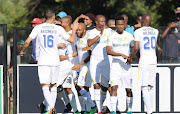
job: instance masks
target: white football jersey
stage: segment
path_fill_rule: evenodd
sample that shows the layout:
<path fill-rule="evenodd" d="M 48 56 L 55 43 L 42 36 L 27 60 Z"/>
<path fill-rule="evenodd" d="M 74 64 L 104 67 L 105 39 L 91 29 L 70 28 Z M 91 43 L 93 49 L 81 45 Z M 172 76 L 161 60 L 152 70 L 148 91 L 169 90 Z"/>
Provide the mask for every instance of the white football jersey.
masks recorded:
<path fill-rule="evenodd" d="M 130 45 L 132 48 L 134 45 L 134 39 L 133 35 L 125 31 L 124 30 L 122 34 L 118 34 L 118 33 L 114 31 L 113 33 L 112 31 L 112 33 L 108 39 L 108 40 L 107 46 L 112 46 L 112 51 L 118 53 L 125 54 L 123 55 L 129 56 Z M 127 60 L 128 59 L 125 59 L 121 56 L 111 56 L 115 59 L 119 59 L 125 63 Z"/>
<path fill-rule="evenodd" d="M 111 30 L 107 29 L 104 29 L 103 33 L 99 39 L 91 46 L 92 48 L 92 52 L 91 56 L 93 56 L 98 59 L 103 60 L 103 59 L 108 57 L 106 50 L 107 40 L 111 33 Z M 88 39 L 93 39 L 98 35 L 100 35 L 100 31 L 99 31 L 95 28 L 93 29 L 90 31 L 89 31 L 87 35 Z"/>
<path fill-rule="evenodd" d="M 38 38 L 39 46 L 39 54 L 38 65 L 42 65 L 57 66 L 59 65 L 59 61 L 58 48 L 57 46 L 60 41 L 60 38 L 68 39 L 70 37 L 69 34 L 67 34 L 63 28 L 54 24 L 44 23 L 39 25 L 38 25 L 35 27 L 33 29 L 30 35 L 29 36 L 34 39 L 35 38 L 37 37 Z"/>
<path fill-rule="evenodd" d="M 142 27 L 136 30 L 134 35 L 135 37 L 135 41 L 139 41 L 140 55 L 140 59 L 139 63 L 142 64 L 157 64 L 156 49 L 156 44 L 159 31 L 157 29 L 150 27 Z"/>
<path fill-rule="evenodd" d="M 88 46 L 87 41 L 87 35 L 86 35 L 82 38 L 80 38 L 76 36 L 76 39 L 75 44 L 77 48 L 79 62 L 81 62 L 85 60 L 89 55 L 88 51 L 82 51 L 82 49 Z"/>

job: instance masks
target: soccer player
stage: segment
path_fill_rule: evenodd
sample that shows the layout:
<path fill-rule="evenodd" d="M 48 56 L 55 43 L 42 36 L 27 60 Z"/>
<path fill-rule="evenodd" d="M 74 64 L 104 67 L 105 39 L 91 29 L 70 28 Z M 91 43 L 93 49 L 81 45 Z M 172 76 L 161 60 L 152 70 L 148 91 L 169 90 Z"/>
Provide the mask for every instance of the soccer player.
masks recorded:
<path fill-rule="evenodd" d="M 113 112 L 111 113 L 115 114 L 116 113 L 117 95 L 117 91 L 119 83 L 125 88 L 126 88 L 127 96 L 126 100 L 127 102 L 127 108 L 128 114 L 132 114 L 132 90 L 131 92 L 132 84 L 132 78 L 131 65 L 127 64 L 127 58 L 128 60 L 130 46 L 133 47 L 134 45 L 134 40 L 133 35 L 125 31 L 124 32 L 124 28 L 125 22 L 123 17 L 117 17 L 115 21 L 116 24 L 117 32 L 114 31 L 108 39 L 107 48 L 106 46 L 108 55 L 112 55 L 113 58 L 111 67 L 110 71 L 110 75 L 111 93 L 111 107 Z"/>
<path fill-rule="evenodd" d="M 75 96 L 71 88 L 72 88 L 72 84 L 74 84 L 73 82 L 73 78 L 76 79 L 77 79 L 77 75 L 75 74 L 77 74 L 76 70 L 72 70 L 73 65 L 79 60 L 77 60 L 78 58 L 72 55 L 74 51 L 75 53 L 76 51 L 77 50 L 72 48 L 76 48 L 75 47 L 74 43 L 71 43 L 67 41 L 64 39 L 63 39 L 59 42 L 67 44 L 66 45 L 66 47 L 64 48 L 59 49 L 60 65 L 60 71 L 58 80 L 58 84 L 59 88 L 61 86 L 66 89 L 67 95 L 68 93 L 69 100 L 74 112 L 77 113 L 78 113 L 76 101 Z M 61 25 L 69 35 L 70 34 L 72 33 L 71 27 L 71 23 L 72 21 L 70 17 L 63 17 L 61 20 Z"/>
<path fill-rule="evenodd" d="M 143 15 L 142 22 L 142 27 L 136 30 L 135 33 L 135 45 L 132 51 L 130 58 L 132 61 L 132 58 L 140 47 L 140 58 L 139 62 L 140 66 L 140 70 L 142 77 L 142 82 L 141 89 L 143 94 L 143 98 L 145 105 L 147 109 L 147 114 L 152 114 L 153 112 L 154 102 L 154 88 L 156 73 L 157 64 L 156 47 L 156 43 L 159 31 L 157 29 L 150 27 L 151 22 L 152 18 L 151 15 L 145 14 L 147 15 Z"/>
<path fill-rule="evenodd" d="M 109 85 L 109 73 L 110 69 L 109 60 L 106 50 L 107 39 L 109 36 L 111 32 L 109 29 L 105 29 L 105 24 L 106 20 L 104 16 L 102 15 L 97 15 L 95 19 L 96 24 L 96 28 L 93 29 L 89 31 L 88 36 L 88 46 L 91 46 L 92 48 L 92 52 L 90 60 L 90 64 L 89 69 L 91 77 L 94 87 L 94 96 L 96 104 L 98 109 L 98 113 L 102 114 L 102 105 L 106 97 L 106 92 Z"/>
<path fill-rule="evenodd" d="M 81 102 L 82 111 L 85 111 L 85 107 L 83 106 L 83 102 L 80 101 L 83 101 L 81 97 L 83 97 L 83 99 L 87 99 L 86 107 L 88 106 L 89 107 L 90 105 L 91 110 L 87 110 L 87 112 L 89 112 L 94 113 L 94 112 L 97 108 L 95 107 L 95 103 L 92 101 L 89 90 L 89 87 L 91 87 L 91 78 L 89 74 L 88 76 L 88 71 L 90 56 L 91 51 L 89 50 L 84 50 L 88 48 L 85 47 L 88 47 L 87 41 L 86 26 L 84 23 L 79 23 L 78 28 L 76 32 L 77 36 L 75 43 L 79 60 L 80 63 L 77 64 L 73 66 L 72 70 L 80 69 L 80 73 L 78 78 L 77 85 L 76 87 L 81 96 L 79 96 L 80 104 Z"/>
<path fill-rule="evenodd" d="M 74 42 L 75 36 L 75 32 L 77 28 L 77 22 L 75 25 L 74 23 L 72 35 L 67 34 L 63 28 L 59 26 L 53 24 L 53 23 L 55 19 L 55 14 L 53 10 L 51 9 L 47 9 L 45 12 L 45 14 L 46 22 L 35 27 L 33 29 L 31 33 L 27 39 L 26 40 L 22 50 L 21 50 L 20 54 L 22 57 L 25 53 L 25 50 L 29 45 L 32 40 L 37 37 L 38 40 L 40 45 L 40 50 L 38 64 L 38 74 L 40 83 L 42 87 L 44 97 L 46 102 L 45 104 L 46 108 L 47 108 L 45 113 L 48 114 L 56 114 L 56 111 L 54 107 L 55 105 L 57 94 L 57 89 L 56 85 L 59 72 L 59 62 L 58 47 L 65 47 L 65 45 L 61 43 L 59 43 L 60 36 L 70 42 Z M 50 108 L 50 110 L 47 109 Z"/>

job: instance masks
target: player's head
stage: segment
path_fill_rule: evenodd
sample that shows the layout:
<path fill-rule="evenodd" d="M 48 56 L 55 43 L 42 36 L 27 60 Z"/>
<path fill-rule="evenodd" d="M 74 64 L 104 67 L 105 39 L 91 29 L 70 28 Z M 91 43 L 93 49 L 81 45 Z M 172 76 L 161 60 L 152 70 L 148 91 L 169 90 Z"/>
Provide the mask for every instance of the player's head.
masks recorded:
<path fill-rule="evenodd" d="M 68 17 L 65 17 L 61 18 L 60 23 L 61 21 L 61 26 L 64 28 L 68 26 L 71 26 L 72 20 L 71 18 L 67 16 Z"/>
<path fill-rule="evenodd" d="M 116 27 L 115 24 L 115 20 L 113 19 L 109 19 L 107 23 L 108 27 Z"/>
<path fill-rule="evenodd" d="M 142 26 L 149 26 L 151 23 L 152 18 L 151 15 L 147 14 L 145 14 L 144 16 L 143 14 L 142 22 Z"/>
<path fill-rule="evenodd" d="M 86 25 L 84 23 L 80 23 L 79 22 L 78 27 L 76 31 L 77 37 L 81 38 L 85 35 L 86 29 Z"/>
<path fill-rule="evenodd" d="M 106 18 L 102 15 L 97 15 L 95 18 L 96 27 L 101 28 L 101 29 L 104 28 L 106 22 Z"/>
<path fill-rule="evenodd" d="M 125 21 L 123 17 L 121 15 L 120 17 L 116 17 L 115 19 L 116 29 L 117 27 L 117 32 L 121 34 L 121 32 L 122 34 L 125 26 Z"/>
<path fill-rule="evenodd" d="M 48 20 L 52 20 L 54 23 L 55 18 L 55 14 L 53 10 L 51 9 L 46 9 L 44 15 L 45 19 Z"/>
<path fill-rule="evenodd" d="M 121 15 L 124 19 L 126 25 L 128 22 L 128 16 L 124 14 L 122 15 Z"/>
<path fill-rule="evenodd" d="M 84 14 L 86 15 L 86 18 L 84 18 L 84 22 L 86 26 L 91 26 L 95 19 L 95 15 L 91 13 Z"/>

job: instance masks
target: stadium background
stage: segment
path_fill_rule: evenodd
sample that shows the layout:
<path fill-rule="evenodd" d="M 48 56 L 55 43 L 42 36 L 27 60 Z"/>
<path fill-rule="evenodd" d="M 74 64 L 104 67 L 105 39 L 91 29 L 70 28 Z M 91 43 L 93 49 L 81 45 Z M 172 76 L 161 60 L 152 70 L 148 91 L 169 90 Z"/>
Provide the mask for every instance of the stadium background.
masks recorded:
<path fill-rule="evenodd" d="M 0 0 L 1 4 L 0 5 L 0 24 L 4 24 L 0 28 L 0 58 L 1 56 L 0 63 L 1 65 L 8 66 L 3 68 L 4 96 L 3 104 L 4 106 L 4 112 L 5 114 L 9 113 L 14 114 L 18 110 L 14 106 L 14 112 L 12 111 L 13 107 L 13 102 L 16 106 L 16 102 L 12 100 L 13 96 L 16 97 L 17 92 L 12 89 L 16 90 L 17 85 L 16 80 L 17 82 L 17 77 L 12 78 L 13 71 L 15 74 L 17 73 L 16 68 L 17 68 L 16 63 L 16 59 L 17 51 L 16 53 L 17 48 L 17 43 L 21 40 L 25 40 L 31 30 L 31 26 L 29 22 L 36 17 L 40 18 L 43 17 L 43 13 L 44 9 L 50 7 L 54 9 L 57 14 L 60 11 L 65 11 L 75 19 L 79 15 L 83 13 L 91 12 L 95 14 L 103 14 L 109 19 L 114 17 L 123 13 L 128 15 L 129 19 L 129 24 L 133 26 L 136 22 L 136 16 L 139 14 L 145 14 L 149 13 L 153 16 L 152 26 L 159 29 L 161 34 L 168 22 L 175 21 L 175 16 L 174 9 L 179 6 L 180 6 L 180 2 L 177 0 L 85 0 L 87 1 L 79 0 L 44 0 L 46 1 L 40 0 Z M 27 49 L 27 55 L 21 59 L 23 64 L 29 63 L 31 57 L 31 53 L 32 47 Z M 14 52 L 10 58 L 9 52 L 10 47 Z M 162 42 L 160 38 L 158 38 L 158 43 L 162 48 Z M 161 64 L 161 54 L 157 53 L 159 61 Z M 14 69 L 11 68 L 15 65 Z M 10 93 L 13 91 L 15 94 Z M 9 86 L 13 84 L 15 86 Z M 8 41 L 8 43 L 5 42 Z M 6 61 L 7 58 L 7 63 Z"/>

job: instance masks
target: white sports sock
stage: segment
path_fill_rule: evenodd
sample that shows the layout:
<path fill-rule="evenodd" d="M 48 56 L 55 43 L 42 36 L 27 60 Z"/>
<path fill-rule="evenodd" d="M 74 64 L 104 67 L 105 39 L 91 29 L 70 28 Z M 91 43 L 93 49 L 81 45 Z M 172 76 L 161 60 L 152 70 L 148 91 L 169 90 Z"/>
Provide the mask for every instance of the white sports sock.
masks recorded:
<path fill-rule="evenodd" d="M 69 100 L 66 94 L 66 92 L 64 88 L 62 91 L 58 92 L 58 96 L 61 98 L 65 105 L 67 105 L 69 102 Z"/>
<path fill-rule="evenodd" d="M 132 112 L 132 107 L 133 101 L 133 97 L 126 97 L 127 110 L 128 112 Z"/>
<path fill-rule="evenodd" d="M 101 89 L 101 96 L 102 106 L 106 98 L 106 91 L 102 91 Z"/>
<path fill-rule="evenodd" d="M 84 97 L 85 101 L 86 99 L 86 105 L 85 103 L 86 107 L 86 111 L 89 112 L 90 112 L 91 108 L 91 104 L 88 102 L 87 101 L 87 97 Z"/>
<path fill-rule="evenodd" d="M 78 96 L 81 107 L 81 111 L 85 111 L 85 106 L 86 102 L 83 96 Z"/>
<path fill-rule="evenodd" d="M 102 90 L 98 89 L 94 89 L 94 96 L 95 100 L 98 110 L 98 112 L 102 112 L 102 108 L 101 97 L 101 92 L 100 91 Z"/>
<path fill-rule="evenodd" d="M 87 92 L 84 88 L 79 91 L 79 92 L 83 97 L 87 97 L 87 102 L 90 103 L 90 106 L 93 107 L 95 106 L 95 104 L 92 100 L 90 94 L 90 92 Z"/>
<path fill-rule="evenodd" d="M 111 112 L 112 112 L 111 103 L 110 97 L 110 93 L 108 92 L 107 91 L 107 96 L 106 100 L 107 106 L 110 111 Z"/>
<path fill-rule="evenodd" d="M 55 107 L 56 100 L 57 96 L 57 87 L 51 87 L 51 98 L 53 107 Z"/>
<path fill-rule="evenodd" d="M 70 102 L 70 103 L 72 107 L 74 112 L 78 111 L 77 110 L 77 106 L 75 98 L 75 95 L 73 93 L 68 95 Z"/>
<path fill-rule="evenodd" d="M 111 96 L 110 99 L 111 101 L 110 102 L 112 111 L 115 111 L 116 112 L 117 99 L 117 96 Z"/>
<path fill-rule="evenodd" d="M 48 105 L 45 107 L 48 107 L 49 105 L 50 109 L 54 107 L 53 106 L 51 98 L 51 94 L 49 90 L 49 87 L 42 87 L 44 97 L 47 102 Z"/>
<path fill-rule="evenodd" d="M 149 91 L 151 100 L 151 107 L 153 111 L 154 108 L 154 103 L 155 91 L 153 86 L 151 86 Z"/>
<path fill-rule="evenodd" d="M 152 112 L 151 104 L 151 100 L 149 92 L 149 87 L 142 87 L 143 99 L 145 105 L 147 109 L 147 114 L 151 114 Z"/>

